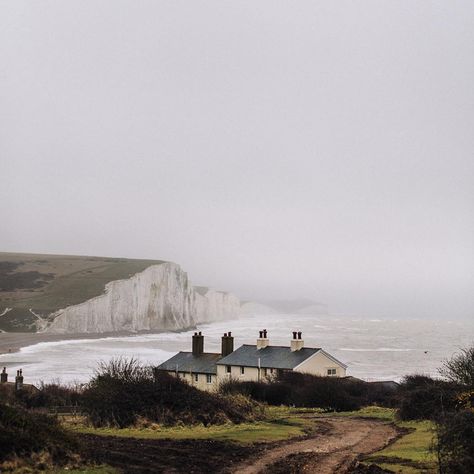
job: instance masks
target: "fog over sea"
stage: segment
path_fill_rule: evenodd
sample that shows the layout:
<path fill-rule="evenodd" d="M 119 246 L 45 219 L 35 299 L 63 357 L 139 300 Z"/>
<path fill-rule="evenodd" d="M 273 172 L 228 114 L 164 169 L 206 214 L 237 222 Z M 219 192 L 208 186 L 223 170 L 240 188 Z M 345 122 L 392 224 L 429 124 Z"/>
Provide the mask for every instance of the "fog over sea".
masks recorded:
<path fill-rule="evenodd" d="M 434 375 L 444 359 L 474 342 L 474 320 L 373 319 L 348 316 L 333 316 L 280 314 L 275 315 L 246 316 L 239 319 L 202 325 L 197 328 L 205 334 L 205 352 L 220 352 L 220 338 L 224 332 L 232 331 L 236 348 L 245 343 L 254 344 L 259 330 L 267 328 L 271 345 L 289 345 L 292 330 L 302 330 L 306 347 L 321 347 L 348 366 L 347 374 L 367 380 L 399 380 L 406 374 L 420 373 Z M 99 361 L 107 361 L 117 356 L 134 357 L 147 364 L 159 364 L 181 350 L 191 351 L 191 337 L 194 330 L 181 332 L 169 332 L 158 334 L 142 334 L 125 337 L 112 337 L 97 339 L 83 339 L 40 343 L 23 348 L 17 353 L 0 355 L 0 364 L 8 364 L 10 375 L 14 374 L 15 369 L 22 367 L 26 383 L 60 381 L 64 383 L 88 381 Z"/>

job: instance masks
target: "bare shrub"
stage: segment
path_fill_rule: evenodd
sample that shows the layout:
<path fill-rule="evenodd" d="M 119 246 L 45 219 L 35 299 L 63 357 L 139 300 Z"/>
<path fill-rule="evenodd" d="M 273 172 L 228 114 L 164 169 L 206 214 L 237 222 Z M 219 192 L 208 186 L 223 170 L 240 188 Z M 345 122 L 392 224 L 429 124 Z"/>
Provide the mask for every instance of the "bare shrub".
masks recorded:
<path fill-rule="evenodd" d="M 440 374 L 449 381 L 467 386 L 467 387 L 474 388 L 474 346 L 466 349 L 462 349 L 460 353 L 447 360 L 443 363 L 442 367 L 438 369 Z"/>
<path fill-rule="evenodd" d="M 165 372 L 142 366 L 136 359 L 127 360 L 122 358 L 101 364 L 83 394 L 82 405 L 92 423 L 96 426 L 114 425 L 120 427 L 130 426 L 146 419 L 154 423 L 172 425 L 177 423 L 192 424 L 200 423 L 205 425 L 229 422 L 237 423 L 259 417 L 259 407 L 244 397 L 224 397 L 217 394 L 204 392 Z"/>

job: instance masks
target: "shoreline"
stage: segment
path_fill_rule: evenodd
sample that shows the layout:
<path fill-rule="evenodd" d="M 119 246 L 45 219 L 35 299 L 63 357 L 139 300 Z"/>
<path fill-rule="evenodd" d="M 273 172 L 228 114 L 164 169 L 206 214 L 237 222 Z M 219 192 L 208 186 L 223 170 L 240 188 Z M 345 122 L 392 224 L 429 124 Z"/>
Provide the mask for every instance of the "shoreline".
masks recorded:
<path fill-rule="evenodd" d="M 152 330 L 132 332 L 126 331 L 95 333 L 81 333 L 59 334 L 37 333 L 5 332 L 0 333 L 0 355 L 18 353 L 23 348 L 45 342 L 51 342 L 72 340 L 85 339 L 99 339 L 111 337 L 130 337 L 145 334 L 160 334 L 166 332 L 181 332 L 195 329 L 193 328 L 184 328 L 180 330 Z"/>

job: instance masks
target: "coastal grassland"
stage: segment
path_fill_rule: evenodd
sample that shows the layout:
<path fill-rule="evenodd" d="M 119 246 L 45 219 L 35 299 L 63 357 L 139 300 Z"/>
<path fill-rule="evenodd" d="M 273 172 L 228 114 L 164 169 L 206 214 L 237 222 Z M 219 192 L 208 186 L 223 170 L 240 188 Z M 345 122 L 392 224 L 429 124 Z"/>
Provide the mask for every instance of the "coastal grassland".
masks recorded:
<path fill-rule="evenodd" d="M 120 472 L 120 471 L 110 466 L 105 465 L 101 465 L 101 466 L 81 468 L 79 469 L 62 469 L 54 471 L 53 470 L 53 474 L 116 474 Z"/>
<path fill-rule="evenodd" d="M 164 263 L 163 261 L 97 257 L 10 253 L 0 253 L 0 315 L 7 307 L 12 309 L 0 317 L 0 330 L 11 332 L 35 332 L 35 323 L 38 319 L 34 312 L 40 317 L 44 317 L 53 312 L 64 307 L 80 303 L 103 293 L 105 285 L 110 281 L 128 278 L 154 264 Z"/>
<path fill-rule="evenodd" d="M 280 407 L 268 407 L 263 420 L 236 424 L 232 423 L 206 426 L 177 424 L 177 426 L 167 427 L 138 421 L 135 427 L 125 428 L 94 428 L 86 424 L 79 418 L 64 419 L 63 425 L 69 433 L 76 435 L 83 445 L 85 456 L 88 460 L 103 465 L 98 468 L 89 468 L 85 470 L 68 470 L 68 472 L 94 474 L 114 474 L 114 467 L 128 469 L 133 465 L 142 465 L 148 463 L 147 459 L 153 459 L 153 467 L 160 472 L 170 469 L 174 472 L 184 472 L 188 465 L 193 465 L 196 472 L 221 472 L 223 465 L 234 465 L 264 449 L 267 443 L 282 441 L 303 436 L 315 430 L 315 423 L 296 410 Z M 144 450 L 143 459 L 138 460 L 140 449 Z M 111 458 L 107 453 L 112 450 Z"/>
<path fill-rule="evenodd" d="M 437 468 L 436 456 L 431 450 L 434 438 L 434 426 L 432 422 L 426 420 L 418 421 L 398 421 L 395 415 L 395 410 L 386 408 L 376 407 L 367 407 L 358 411 L 348 412 L 338 414 L 337 416 L 358 416 L 378 419 L 394 423 L 407 433 L 385 448 L 368 456 L 363 459 L 364 463 L 369 464 L 376 464 L 382 468 L 390 470 L 397 473 L 412 474 L 433 473 L 437 472 Z"/>
<path fill-rule="evenodd" d="M 237 424 L 230 423 L 219 425 L 211 425 L 206 427 L 202 425 L 183 425 L 168 427 L 152 424 L 146 427 L 116 428 L 95 428 L 80 422 L 78 423 L 71 420 L 65 420 L 64 425 L 68 430 L 77 433 L 130 438 L 188 440 L 208 440 L 227 441 L 244 444 L 279 441 L 304 435 L 314 430 L 314 421 L 302 415 L 300 411 L 284 407 L 267 407 L 264 420 Z"/>

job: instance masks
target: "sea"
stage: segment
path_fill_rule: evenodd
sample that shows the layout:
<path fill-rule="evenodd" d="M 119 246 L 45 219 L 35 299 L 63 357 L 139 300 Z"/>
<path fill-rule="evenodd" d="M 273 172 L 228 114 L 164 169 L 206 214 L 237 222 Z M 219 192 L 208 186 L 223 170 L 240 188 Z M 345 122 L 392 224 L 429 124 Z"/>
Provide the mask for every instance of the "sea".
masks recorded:
<path fill-rule="evenodd" d="M 474 320 L 392 319 L 331 315 L 274 314 L 245 316 L 232 320 L 199 325 L 197 329 L 205 336 L 205 352 L 220 352 L 220 337 L 227 332 L 232 331 L 235 349 L 243 344 L 255 344 L 259 329 L 267 329 L 271 345 L 289 345 L 292 331 L 301 331 L 305 346 L 322 348 L 347 365 L 347 374 L 369 381 L 382 380 L 400 381 L 407 374 L 417 374 L 438 375 L 438 369 L 447 358 L 474 343 Z M 193 329 L 179 332 L 148 333 L 121 337 L 110 337 L 95 339 L 82 339 L 39 343 L 23 348 L 17 353 L 0 355 L 0 365 L 7 364 L 12 376 L 16 369 L 22 368 L 25 382 L 35 384 L 57 382 L 65 384 L 86 383 L 96 371 L 99 363 L 120 357 L 135 358 L 147 365 L 157 365 L 180 351 L 190 351 Z"/>

